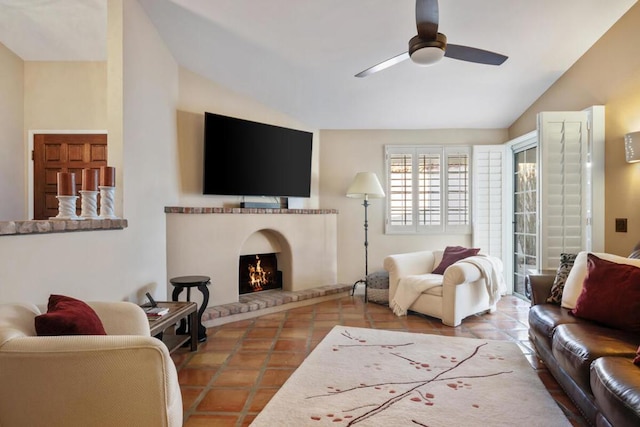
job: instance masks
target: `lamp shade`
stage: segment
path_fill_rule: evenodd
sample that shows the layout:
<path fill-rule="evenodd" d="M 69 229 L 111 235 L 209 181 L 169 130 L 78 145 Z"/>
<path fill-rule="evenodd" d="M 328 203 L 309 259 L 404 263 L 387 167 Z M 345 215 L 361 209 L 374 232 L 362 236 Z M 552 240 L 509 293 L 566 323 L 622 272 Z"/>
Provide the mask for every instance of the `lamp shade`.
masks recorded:
<path fill-rule="evenodd" d="M 626 161 L 630 163 L 640 162 L 640 132 L 633 132 L 625 135 L 625 147 Z"/>
<path fill-rule="evenodd" d="M 385 197 L 384 191 L 375 173 L 369 172 L 358 172 L 347 191 L 347 197 L 354 198 L 381 198 Z"/>

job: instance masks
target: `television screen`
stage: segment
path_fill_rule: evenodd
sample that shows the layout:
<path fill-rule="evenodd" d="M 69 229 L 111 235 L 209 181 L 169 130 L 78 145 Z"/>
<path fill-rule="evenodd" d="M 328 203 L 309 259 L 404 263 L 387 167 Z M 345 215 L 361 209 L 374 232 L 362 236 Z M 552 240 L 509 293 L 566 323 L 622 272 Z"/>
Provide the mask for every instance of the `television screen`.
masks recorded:
<path fill-rule="evenodd" d="M 292 197 L 309 197 L 311 178 L 312 133 L 249 121 L 206 112 L 205 117 L 203 194 L 218 195 Z"/>

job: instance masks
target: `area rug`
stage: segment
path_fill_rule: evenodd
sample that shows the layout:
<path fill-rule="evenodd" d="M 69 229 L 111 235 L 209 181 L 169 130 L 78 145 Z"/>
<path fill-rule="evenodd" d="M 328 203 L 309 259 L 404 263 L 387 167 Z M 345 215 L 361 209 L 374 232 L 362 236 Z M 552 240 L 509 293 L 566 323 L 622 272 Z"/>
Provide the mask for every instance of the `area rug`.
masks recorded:
<path fill-rule="evenodd" d="M 516 344 L 512 342 L 487 340 L 336 326 L 318 345 L 275 395 L 251 425 L 256 427 L 291 426 L 460 426 L 464 425 L 511 426 L 567 426 L 571 425 L 542 383 Z"/>

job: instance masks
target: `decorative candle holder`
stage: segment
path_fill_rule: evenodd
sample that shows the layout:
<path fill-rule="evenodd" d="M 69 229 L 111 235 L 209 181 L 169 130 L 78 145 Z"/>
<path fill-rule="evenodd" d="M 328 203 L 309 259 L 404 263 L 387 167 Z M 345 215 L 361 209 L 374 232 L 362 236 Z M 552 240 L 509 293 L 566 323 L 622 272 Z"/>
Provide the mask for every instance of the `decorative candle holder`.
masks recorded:
<path fill-rule="evenodd" d="M 51 219 L 64 220 L 78 220 L 83 219 L 76 215 L 76 201 L 79 196 L 67 196 L 59 195 L 55 197 L 58 199 L 58 214 L 56 217 L 52 217 Z"/>
<path fill-rule="evenodd" d="M 80 190 L 81 198 L 81 213 L 80 217 L 87 219 L 99 219 L 97 212 L 97 197 L 98 191 Z"/>
<path fill-rule="evenodd" d="M 115 219 L 119 218 L 114 214 L 114 201 L 115 187 L 99 186 L 100 194 L 100 212 L 99 219 Z"/>

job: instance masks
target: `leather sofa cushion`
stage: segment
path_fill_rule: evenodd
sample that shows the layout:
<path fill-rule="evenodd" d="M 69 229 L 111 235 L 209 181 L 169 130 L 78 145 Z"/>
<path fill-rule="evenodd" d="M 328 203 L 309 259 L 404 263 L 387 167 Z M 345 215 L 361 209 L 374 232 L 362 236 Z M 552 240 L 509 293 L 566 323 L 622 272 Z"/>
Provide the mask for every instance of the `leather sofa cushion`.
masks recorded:
<path fill-rule="evenodd" d="M 591 387 L 597 404 L 603 414 L 612 425 L 623 427 L 640 426 L 640 367 L 633 365 L 631 359 L 619 357 L 603 357 L 593 362 L 591 366 Z"/>
<path fill-rule="evenodd" d="M 631 333 L 595 325 L 591 323 L 582 323 L 564 324 L 556 327 L 552 342 L 552 352 L 561 368 L 586 392 L 591 393 L 590 384 L 590 366 L 593 360 L 606 356 L 615 356 L 626 357 L 631 360 L 636 354 L 638 336 Z"/>
<path fill-rule="evenodd" d="M 557 325 L 571 323 L 580 323 L 584 321 L 569 314 L 569 310 L 554 304 L 547 304 L 534 305 L 529 312 L 529 325 L 531 330 L 538 338 L 543 340 L 550 347 L 554 329 Z"/>

